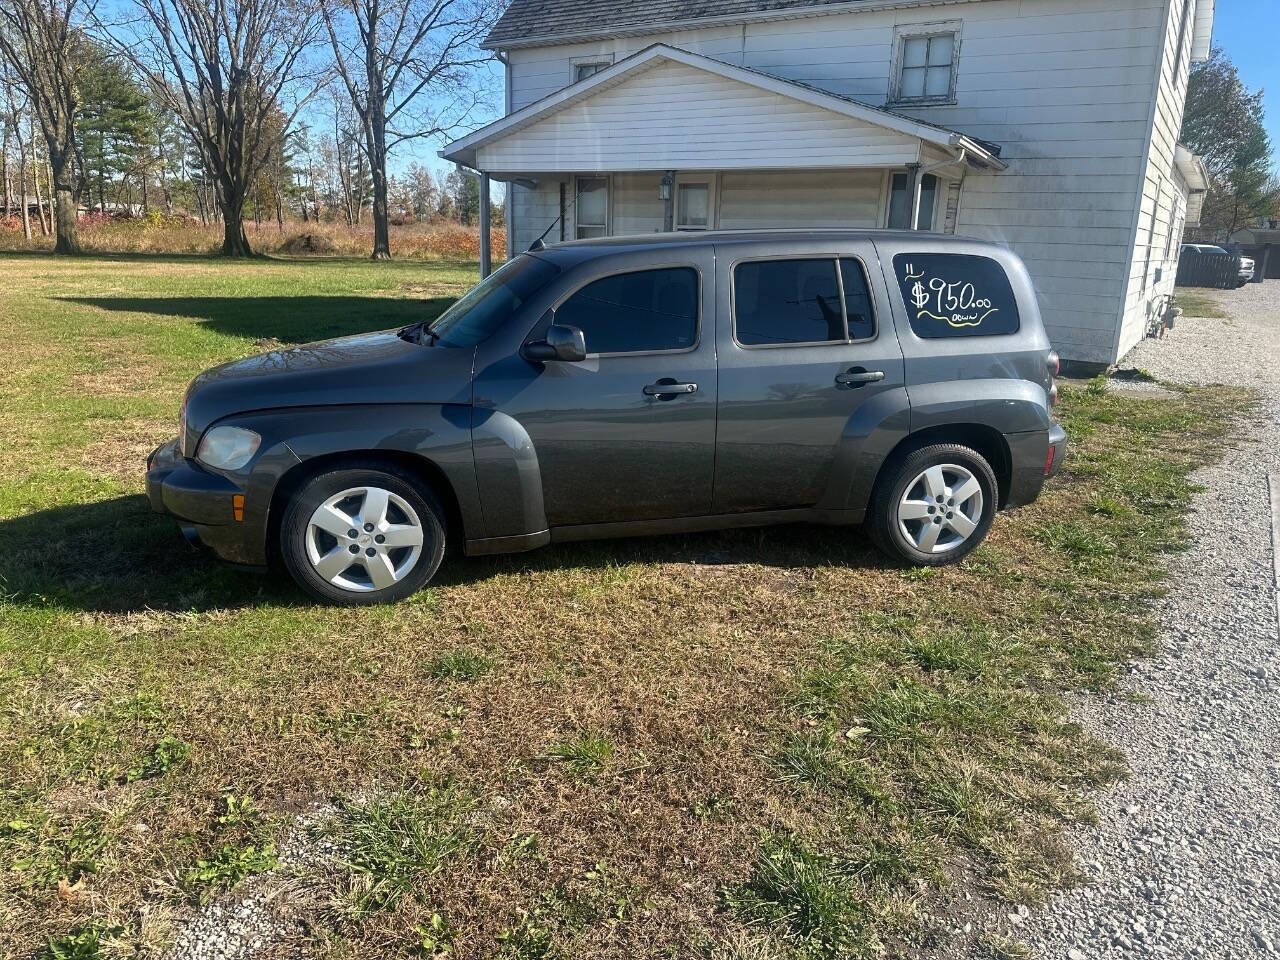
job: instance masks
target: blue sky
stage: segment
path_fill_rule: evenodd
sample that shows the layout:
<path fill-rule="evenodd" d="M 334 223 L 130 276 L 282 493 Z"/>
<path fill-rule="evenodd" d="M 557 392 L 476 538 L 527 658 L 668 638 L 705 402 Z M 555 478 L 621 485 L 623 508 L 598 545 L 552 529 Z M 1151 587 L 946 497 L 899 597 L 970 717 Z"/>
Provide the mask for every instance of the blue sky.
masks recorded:
<path fill-rule="evenodd" d="M 1267 126 L 1274 146 L 1280 153 L 1280 7 L 1275 0 L 1218 0 L 1214 33 L 1214 45 L 1222 47 L 1239 69 L 1243 81 L 1250 90 L 1266 89 Z"/>

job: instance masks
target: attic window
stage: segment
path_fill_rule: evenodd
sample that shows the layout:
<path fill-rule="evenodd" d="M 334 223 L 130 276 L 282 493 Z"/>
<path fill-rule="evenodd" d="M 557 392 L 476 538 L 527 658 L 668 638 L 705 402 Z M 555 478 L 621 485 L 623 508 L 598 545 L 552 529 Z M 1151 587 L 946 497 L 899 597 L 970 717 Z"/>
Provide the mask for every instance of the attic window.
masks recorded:
<path fill-rule="evenodd" d="M 946 103 L 954 101 L 958 32 L 948 31 L 914 34 L 899 34 L 898 63 L 893 100 L 898 103 Z"/>
<path fill-rule="evenodd" d="M 573 83 L 580 82 L 612 66 L 614 60 L 610 57 L 599 57 L 595 58 L 575 58 L 571 63 Z"/>

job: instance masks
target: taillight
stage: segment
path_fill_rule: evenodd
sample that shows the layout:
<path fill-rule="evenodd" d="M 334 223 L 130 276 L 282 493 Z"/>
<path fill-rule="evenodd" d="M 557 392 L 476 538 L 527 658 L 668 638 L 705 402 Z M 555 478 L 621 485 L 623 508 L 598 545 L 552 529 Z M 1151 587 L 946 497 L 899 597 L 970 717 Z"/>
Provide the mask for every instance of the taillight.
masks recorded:
<path fill-rule="evenodd" d="M 1053 408 L 1057 406 L 1059 398 L 1059 392 L 1057 384 L 1053 383 L 1050 388 L 1048 396 L 1050 408 Z"/>
<path fill-rule="evenodd" d="M 1056 378 L 1060 375 L 1061 365 L 1060 357 L 1055 351 L 1051 351 L 1047 358 L 1046 363 L 1051 377 Z"/>
<path fill-rule="evenodd" d="M 1044 476 L 1049 477 L 1052 472 L 1055 462 L 1057 451 L 1056 447 L 1050 445 L 1048 449 L 1044 470 Z"/>

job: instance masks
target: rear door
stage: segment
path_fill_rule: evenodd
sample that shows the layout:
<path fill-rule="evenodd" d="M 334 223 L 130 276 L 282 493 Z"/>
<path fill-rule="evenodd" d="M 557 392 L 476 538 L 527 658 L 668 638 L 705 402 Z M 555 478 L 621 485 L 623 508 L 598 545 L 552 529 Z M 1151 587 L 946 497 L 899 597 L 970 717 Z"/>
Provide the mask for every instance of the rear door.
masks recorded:
<path fill-rule="evenodd" d="M 870 241 L 778 257 L 718 250 L 720 394 L 714 502 L 716 513 L 846 505 L 840 491 L 829 490 L 848 424 L 861 406 L 904 386 L 904 366 L 882 280 L 872 270 L 877 261 Z"/>

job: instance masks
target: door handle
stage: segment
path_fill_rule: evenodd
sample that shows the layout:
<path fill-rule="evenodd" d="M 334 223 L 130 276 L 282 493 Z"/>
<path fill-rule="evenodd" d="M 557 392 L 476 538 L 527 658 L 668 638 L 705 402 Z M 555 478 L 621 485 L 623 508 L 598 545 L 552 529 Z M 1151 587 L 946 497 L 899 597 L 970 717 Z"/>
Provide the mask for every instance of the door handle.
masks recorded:
<path fill-rule="evenodd" d="M 680 396 L 698 393 L 698 383 L 680 383 L 665 379 L 642 389 L 645 396 L 669 399 Z"/>
<path fill-rule="evenodd" d="M 852 370 L 836 376 L 835 382 L 841 385 L 860 386 L 885 380 L 885 373 L 881 371 Z"/>

